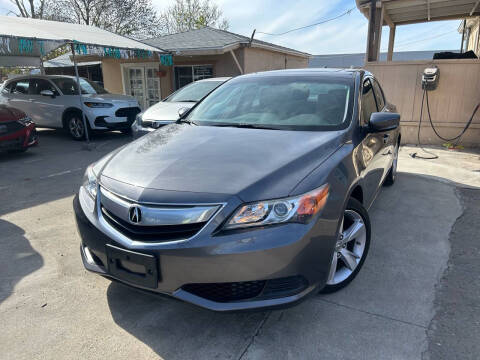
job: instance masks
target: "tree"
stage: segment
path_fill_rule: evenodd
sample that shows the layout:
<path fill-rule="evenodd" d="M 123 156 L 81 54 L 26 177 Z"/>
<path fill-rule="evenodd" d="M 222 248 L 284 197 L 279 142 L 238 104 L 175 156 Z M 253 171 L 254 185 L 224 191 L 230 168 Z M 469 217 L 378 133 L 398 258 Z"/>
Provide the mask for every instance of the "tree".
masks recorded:
<path fill-rule="evenodd" d="M 18 16 L 23 17 L 38 18 L 42 19 L 44 16 L 45 5 L 48 0 L 10 0 L 10 2 L 16 6 L 18 12 L 12 11 L 11 12 Z"/>
<path fill-rule="evenodd" d="M 156 10 L 153 6 L 152 0 L 9 0 L 17 6 L 18 12 L 14 12 L 17 16 L 37 18 L 90 25 L 96 26 L 119 34 L 139 38 L 153 37 L 161 34 L 161 22 Z"/>
<path fill-rule="evenodd" d="M 161 16 L 162 23 L 164 31 L 169 34 L 173 33 L 182 32 L 207 26 L 210 26 L 225 30 L 229 29 L 229 23 L 225 18 L 221 18 L 223 14 L 217 5 L 210 3 L 210 0 L 176 0 L 175 4 L 169 7 Z"/>

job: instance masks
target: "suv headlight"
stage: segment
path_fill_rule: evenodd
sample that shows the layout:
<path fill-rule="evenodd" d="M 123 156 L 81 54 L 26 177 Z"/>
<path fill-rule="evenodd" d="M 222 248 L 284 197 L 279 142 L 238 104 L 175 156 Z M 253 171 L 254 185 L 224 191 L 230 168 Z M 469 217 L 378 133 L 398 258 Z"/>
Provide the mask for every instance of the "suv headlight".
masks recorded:
<path fill-rule="evenodd" d="M 23 125 L 26 126 L 30 125 L 33 121 L 29 116 L 25 116 L 25 117 L 18 120 L 17 121 Z"/>
<path fill-rule="evenodd" d="M 87 107 L 94 108 L 110 108 L 114 106 L 113 104 L 109 103 L 90 102 L 89 102 L 84 102 L 84 103 Z"/>
<path fill-rule="evenodd" d="M 87 169 L 84 175 L 82 185 L 85 190 L 90 197 L 94 200 L 96 199 L 98 182 L 97 177 L 93 170 L 93 164 L 87 168 Z"/>
<path fill-rule="evenodd" d="M 290 222 L 307 223 L 324 207 L 328 197 L 330 185 L 326 184 L 314 190 L 302 195 L 282 199 L 263 201 L 243 205 L 237 209 L 224 226 L 224 229 L 229 229 L 251 227 Z"/>

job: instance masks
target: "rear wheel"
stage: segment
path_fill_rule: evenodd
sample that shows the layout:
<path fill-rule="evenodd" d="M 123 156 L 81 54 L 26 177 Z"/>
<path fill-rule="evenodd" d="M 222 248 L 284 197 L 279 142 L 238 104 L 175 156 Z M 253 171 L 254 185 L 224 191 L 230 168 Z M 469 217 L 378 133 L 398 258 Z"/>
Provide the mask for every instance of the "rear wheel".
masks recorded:
<path fill-rule="evenodd" d="M 88 123 L 86 130 L 83 121 L 82 114 L 78 112 L 73 112 L 68 115 L 65 122 L 65 126 L 71 137 L 75 140 L 79 141 L 85 139 L 86 133 L 88 130 Z"/>
<path fill-rule="evenodd" d="M 371 229 L 369 217 L 367 211 L 358 200 L 351 198 L 344 213 L 337 242 L 334 251 L 329 274 L 326 286 L 319 292 L 324 293 L 329 293 L 337 291 L 348 285 L 356 276 L 363 265 L 369 250 Z"/>

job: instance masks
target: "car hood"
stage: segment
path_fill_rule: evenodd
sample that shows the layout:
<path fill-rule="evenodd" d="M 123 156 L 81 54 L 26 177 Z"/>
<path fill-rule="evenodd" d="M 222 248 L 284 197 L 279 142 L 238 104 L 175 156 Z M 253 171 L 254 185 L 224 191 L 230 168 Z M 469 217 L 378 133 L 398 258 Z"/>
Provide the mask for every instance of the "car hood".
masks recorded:
<path fill-rule="evenodd" d="M 167 121 L 169 120 L 174 121 L 179 118 L 178 111 L 182 108 L 191 108 L 196 104 L 193 102 L 159 102 L 146 110 L 143 115 L 143 120 L 160 121 Z"/>
<path fill-rule="evenodd" d="M 151 189 L 184 192 L 238 195 L 243 201 L 250 201 L 288 196 L 293 188 L 314 169 L 318 166 L 342 144 L 342 132 L 317 132 L 289 131 L 202 126 L 175 123 L 164 127 L 121 148 L 106 161 L 100 176 L 145 189 Z"/>
<path fill-rule="evenodd" d="M 0 104 L 0 122 L 4 122 L 15 121 L 25 117 L 26 115 L 24 112 L 16 108 Z"/>
<path fill-rule="evenodd" d="M 131 96 L 114 94 L 110 94 L 106 93 L 108 94 L 83 94 L 82 97 L 90 99 L 100 101 L 108 102 L 120 105 L 121 104 L 125 104 L 125 106 L 134 107 L 139 106 L 138 102 L 135 98 Z"/>

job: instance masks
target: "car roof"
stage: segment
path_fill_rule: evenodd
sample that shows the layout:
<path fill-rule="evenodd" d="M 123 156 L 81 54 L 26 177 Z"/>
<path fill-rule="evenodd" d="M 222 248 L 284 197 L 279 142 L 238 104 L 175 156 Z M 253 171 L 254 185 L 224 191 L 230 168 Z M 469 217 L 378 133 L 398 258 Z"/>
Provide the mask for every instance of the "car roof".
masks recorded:
<path fill-rule="evenodd" d="M 26 75 L 22 75 L 16 76 L 10 79 L 6 80 L 6 82 L 9 82 L 23 79 L 38 78 L 54 79 L 55 78 L 67 78 L 71 79 L 76 80 L 76 78 L 75 76 L 63 75 L 36 75 L 24 74 Z"/>
<path fill-rule="evenodd" d="M 208 78 L 200 80 L 195 81 L 198 82 L 203 82 L 216 81 L 220 81 L 224 82 L 232 78 L 230 77 L 214 77 L 212 78 Z"/>
<path fill-rule="evenodd" d="M 351 78 L 358 74 L 370 74 L 366 70 L 362 69 L 352 68 L 300 68 L 296 69 L 287 69 L 266 71 L 260 72 L 244 75 L 245 76 L 253 77 L 270 76 L 313 76 L 332 77 Z"/>

